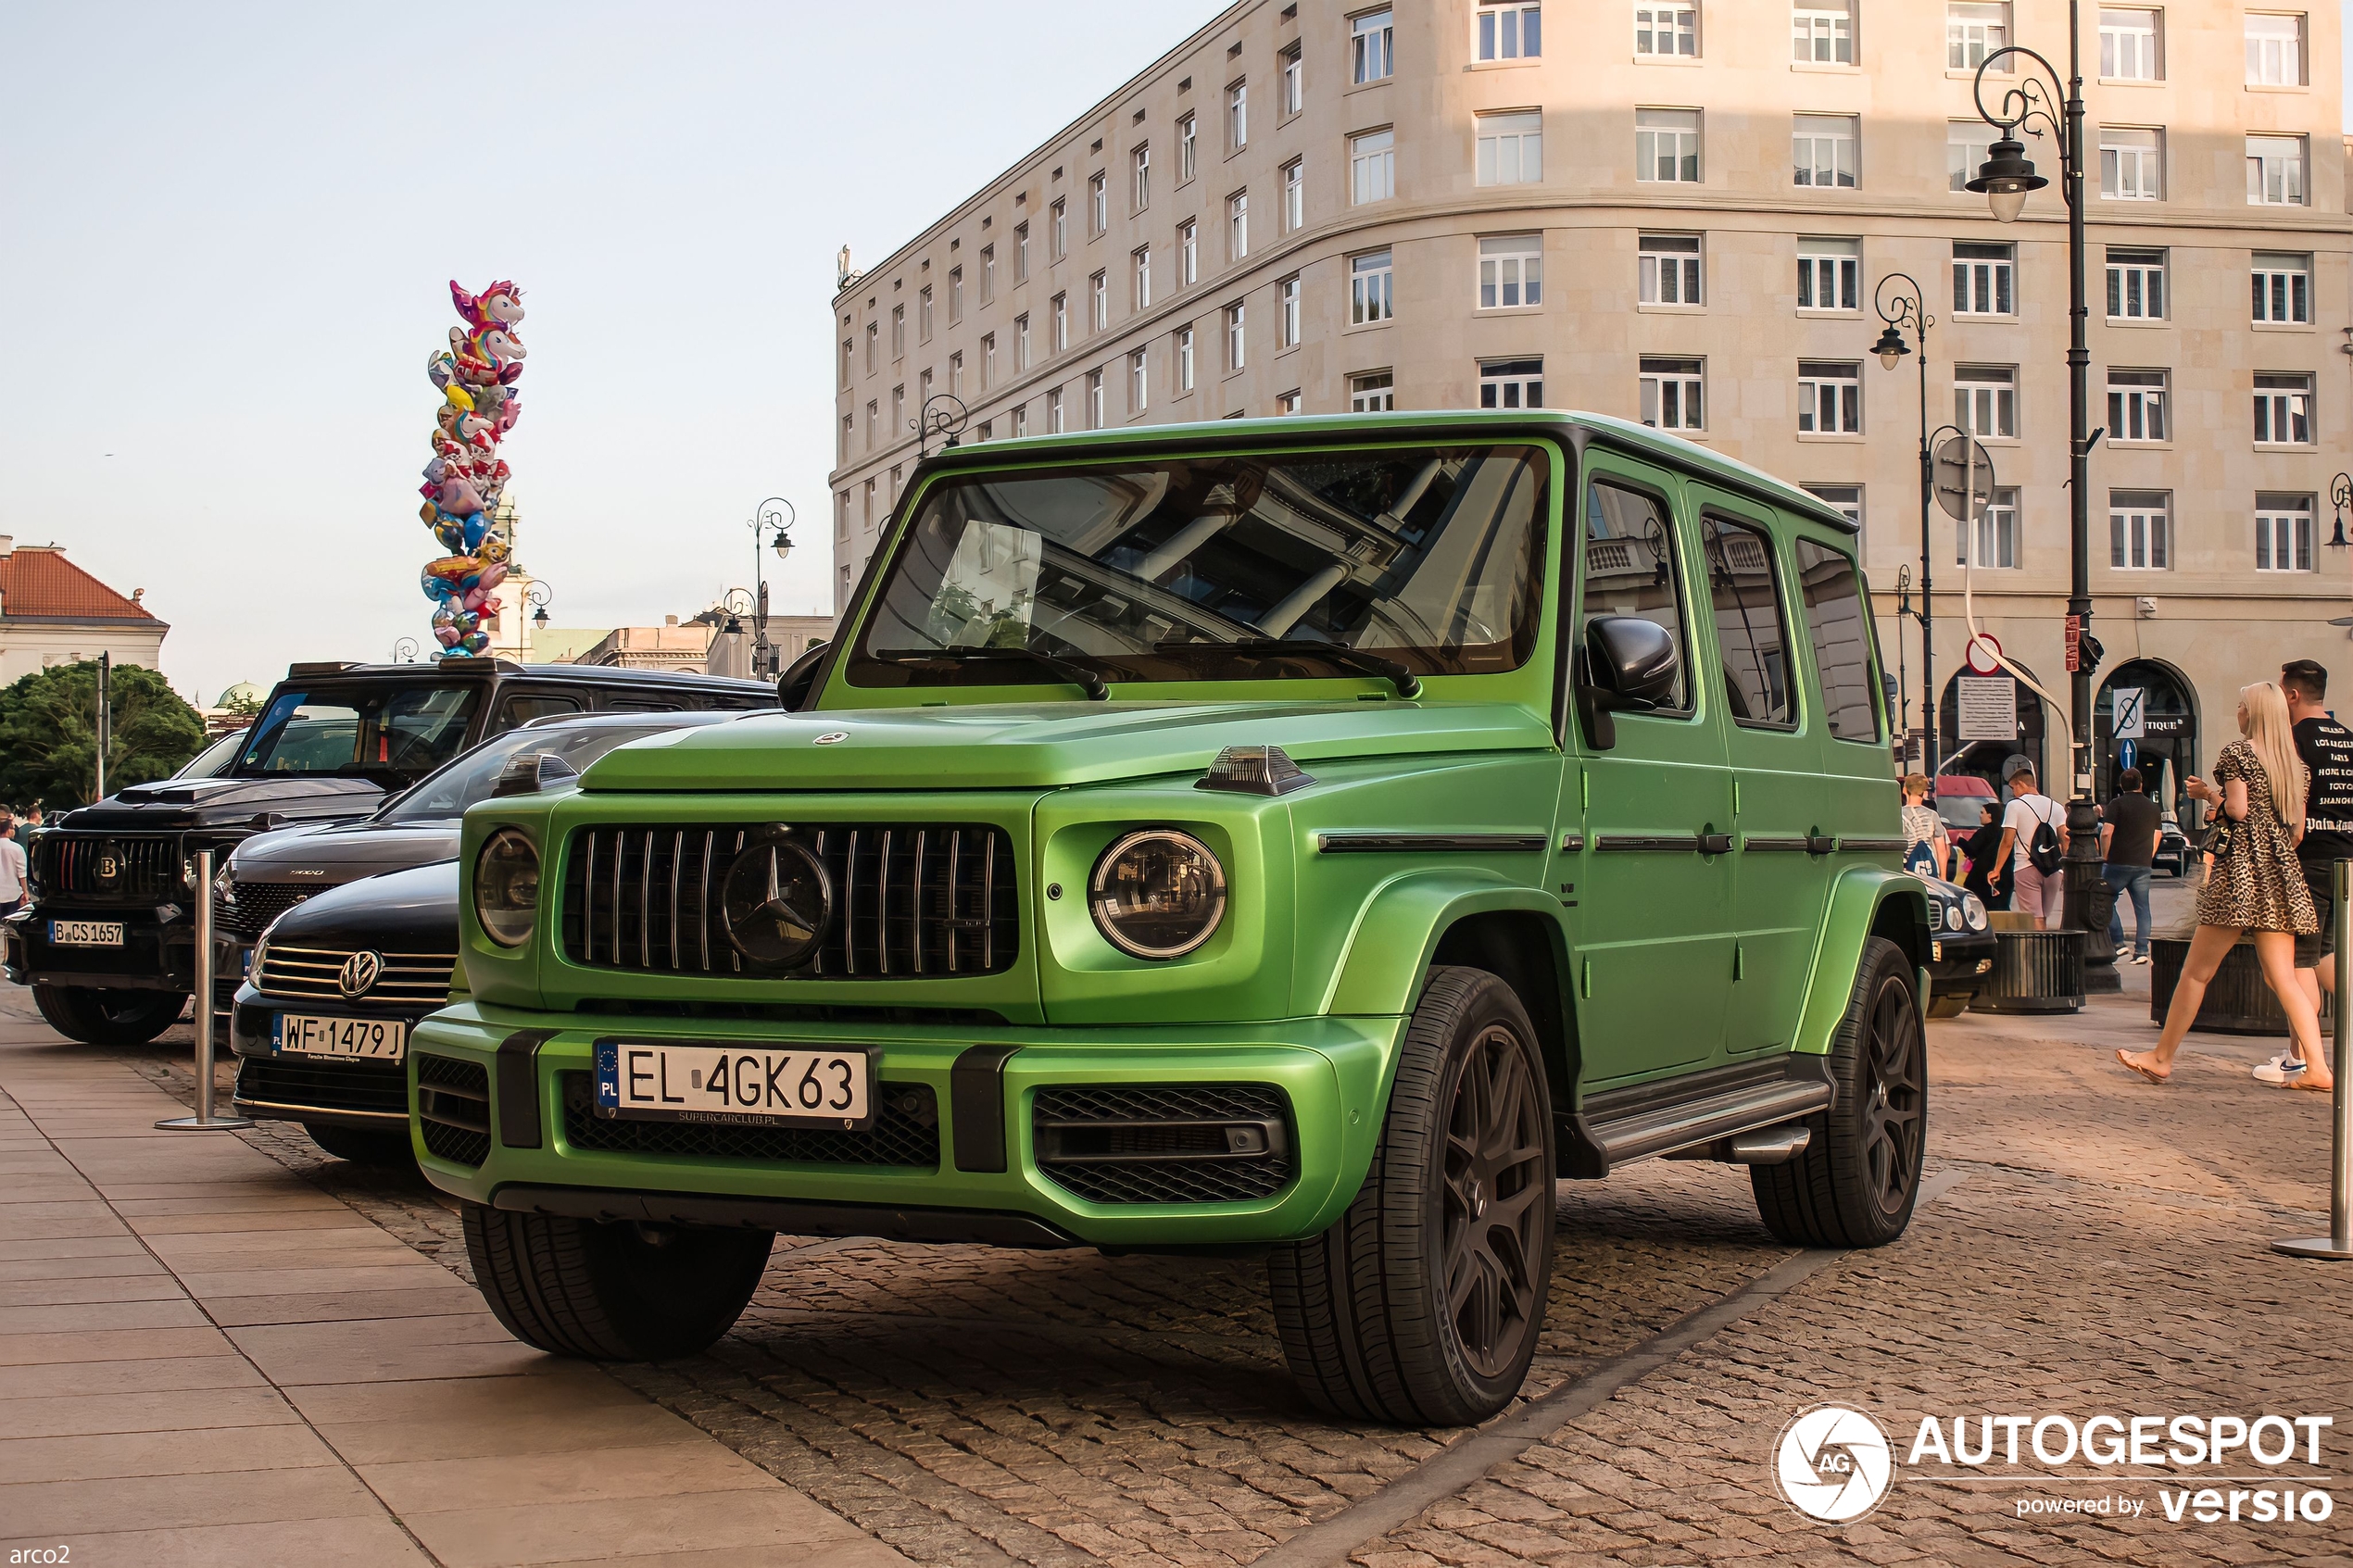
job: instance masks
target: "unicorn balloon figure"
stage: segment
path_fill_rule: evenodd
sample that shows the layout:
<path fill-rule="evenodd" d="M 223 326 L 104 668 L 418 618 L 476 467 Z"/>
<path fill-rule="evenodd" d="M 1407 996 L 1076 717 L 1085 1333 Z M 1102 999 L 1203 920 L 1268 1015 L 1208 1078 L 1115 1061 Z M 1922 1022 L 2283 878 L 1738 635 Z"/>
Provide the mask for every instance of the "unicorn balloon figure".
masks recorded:
<path fill-rule="evenodd" d="M 444 658 L 480 655 L 489 645 L 483 622 L 499 612 L 501 602 L 492 592 L 509 573 L 509 542 L 493 523 L 510 472 L 498 445 L 519 420 L 522 404 L 514 388 L 527 355 L 516 326 L 524 319 L 521 290 L 510 281 L 497 281 L 473 295 L 452 279 L 449 285 L 452 303 L 464 324 L 449 329 L 447 347 L 428 356 L 427 378 L 443 395 L 431 437 L 433 455 L 422 473 L 421 519 L 444 554 L 421 571 L 420 585 L 435 607 L 431 629 Z"/>

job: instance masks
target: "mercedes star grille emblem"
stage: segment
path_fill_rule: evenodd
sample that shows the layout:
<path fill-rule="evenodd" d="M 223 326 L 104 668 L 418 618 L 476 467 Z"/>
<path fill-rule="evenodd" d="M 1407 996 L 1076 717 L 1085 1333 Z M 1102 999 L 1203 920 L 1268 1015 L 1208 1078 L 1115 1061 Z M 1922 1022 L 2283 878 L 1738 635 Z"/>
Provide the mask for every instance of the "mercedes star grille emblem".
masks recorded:
<path fill-rule="evenodd" d="M 767 829 L 755 835 L 724 872 L 720 899 L 720 921 L 727 939 L 753 966 L 773 971 L 798 968 L 815 950 L 829 923 L 832 903 L 830 878 L 821 860 L 785 829 Z"/>
<path fill-rule="evenodd" d="M 342 995 L 348 999 L 357 999 L 366 995 L 380 978 L 383 968 L 383 958 L 376 952 L 364 950 L 354 953 L 345 960 L 339 971 L 337 984 Z"/>

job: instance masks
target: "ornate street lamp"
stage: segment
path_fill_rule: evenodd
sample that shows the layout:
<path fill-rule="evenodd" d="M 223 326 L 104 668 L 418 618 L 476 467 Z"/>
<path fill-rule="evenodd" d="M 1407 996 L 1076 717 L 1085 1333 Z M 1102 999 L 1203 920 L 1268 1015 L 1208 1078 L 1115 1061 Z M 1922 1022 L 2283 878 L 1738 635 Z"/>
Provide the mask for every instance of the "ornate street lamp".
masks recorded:
<path fill-rule="evenodd" d="M 544 629 L 550 623 L 547 607 L 552 601 L 552 588 L 543 580 L 534 580 L 525 590 L 523 597 L 534 608 L 531 619 L 535 628 Z"/>
<path fill-rule="evenodd" d="M 404 636 L 396 640 L 393 649 L 393 662 L 397 663 L 414 661 L 421 646 L 415 637 Z"/>
<path fill-rule="evenodd" d="M 919 460 L 927 455 L 927 441 L 930 434 L 937 433 L 944 437 L 943 451 L 959 445 L 959 435 L 968 420 L 968 409 L 960 398 L 950 393 L 938 393 L 926 399 L 913 424 L 919 437 Z"/>
<path fill-rule="evenodd" d="M 1874 307 L 1885 325 L 1873 351 L 1886 370 L 1894 370 L 1911 351 L 1902 331 L 1908 324 L 1919 337 L 1918 362 L 1919 394 L 1919 428 L 1920 542 L 1920 609 L 1917 615 L 1923 646 L 1923 771 L 1933 781 L 1938 771 L 1937 713 L 1932 646 L 1932 590 L 1931 516 L 1933 466 L 1930 445 L 1927 380 L 1927 334 L 1936 319 L 1924 310 L 1924 290 L 1909 274 L 1895 272 L 1883 276 L 1874 293 Z"/>
<path fill-rule="evenodd" d="M 780 562 L 789 558 L 793 546 L 788 530 L 797 521 L 797 508 L 786 498 L 773 496 L 761 501 L 748 525 L 753 533 L 756 593 L 752 608 L 754 630 L 753 668 L 754 677 L 774 674 L 767 629 L 769 595 L 761 548 L 761 534 L 773 531 L 770 546 Z"/>

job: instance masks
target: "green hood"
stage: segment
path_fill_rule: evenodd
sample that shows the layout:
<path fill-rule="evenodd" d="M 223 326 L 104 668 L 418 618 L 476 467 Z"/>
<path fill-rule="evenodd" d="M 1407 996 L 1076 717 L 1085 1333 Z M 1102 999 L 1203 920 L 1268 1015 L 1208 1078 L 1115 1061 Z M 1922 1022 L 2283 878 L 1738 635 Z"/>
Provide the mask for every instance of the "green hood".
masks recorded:
<path fill-rule="evenodd" d="M 639 792 L 1058 787 L 1201 771 L 1227 746 L 1278 745 L 1302 765 L 1327 759 L 1546 749 L 1554 740 L 1542 720 L 1516 704 L 1471 702 L 1160 703 L 1114 701 L 885 709 L 763 715 L 721 725 L 681 730 L 616 748 L 590 766 L 582 783 L 590 791 Z"/>

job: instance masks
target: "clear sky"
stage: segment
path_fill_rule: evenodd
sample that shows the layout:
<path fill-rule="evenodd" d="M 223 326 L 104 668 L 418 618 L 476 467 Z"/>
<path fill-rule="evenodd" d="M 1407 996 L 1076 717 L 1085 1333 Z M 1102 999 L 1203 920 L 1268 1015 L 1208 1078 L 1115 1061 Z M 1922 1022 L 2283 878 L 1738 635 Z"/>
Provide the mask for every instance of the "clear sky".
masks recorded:
<path fill-rule="evenodd" d="M 211 701 L 234 680 L 271 681 L 292 659 L 387 658 L 396 637 L 429 633 L 417 570 L 438 551 L 415 514 L 436 394 L 422 369 L 455 320 L 446 284 L 514 278 L 526 293 L 524 417 L 507 443 L 528 565 L 553 586 L 555 624 L 607 626 L 692 613 L 751 574 L 750 512 L 770 494 L 798 505 L 801 545 L 774 590 L 780 610 L 828 608 L 831 297 L 838 245 L 871 264 L 1224 7 L 1208 0 L 1017 0 L 997 6 L 908 0 L 885 7 L 808 4 L 245 5 L 0 6 L 0 290 L 10 364 L 0 386 L 0 533 L 67 546 L 71 558 L 170 621 L 163 669 L 183 693 Z"/>

